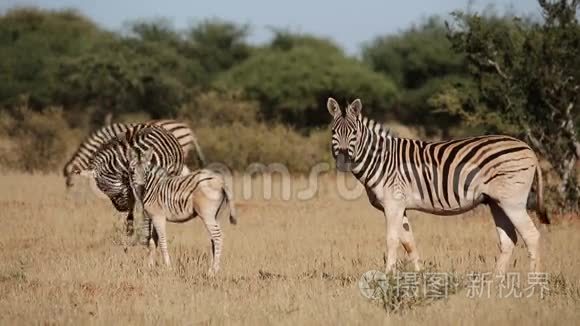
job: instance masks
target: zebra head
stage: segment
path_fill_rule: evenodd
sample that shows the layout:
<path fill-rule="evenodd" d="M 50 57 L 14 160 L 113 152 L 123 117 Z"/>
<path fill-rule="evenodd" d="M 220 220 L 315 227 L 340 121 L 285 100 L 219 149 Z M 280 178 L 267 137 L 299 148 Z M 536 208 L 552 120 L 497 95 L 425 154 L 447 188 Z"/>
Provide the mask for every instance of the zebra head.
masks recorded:
<path fill-rule="evenodd" d="M 129 178 L 130 184 L 135 196 L 138 200 L 142 202 L 144 194 L 144 191 L 147 180 L 147 176 L 152 165 L 153 149 L 148 149 L 141 155 L 133 148 L 129 148 L 127 155 L 127 158 L 129 162 Z"/>
<path fill-rule="evenodd" d="M 87 176 L 87 172 L 83 173 L 82 172 L 88 169 L 88 165 L 81 162 L 77 159 L 73 159 L 66 164 L 63 168 L 63 175 L 65 178 L 65 185 L 67 190 L 70 190 L 74 185 L 74 179 L 76 175 Z"/>
<path fill-rule="evenodd" d="M 327 108 L 333 119 L 331 124 L 332 136 L 331 144 L 332 150 L 332 154 L 336 161 L 337 170 L 344 172 L 352 171 L 354 161 L 361 132 L 360 123 L 362 104 L 360 99 L 353 100 L 343 111 L 335 99 L 329 98 L 327 102 Z"/>

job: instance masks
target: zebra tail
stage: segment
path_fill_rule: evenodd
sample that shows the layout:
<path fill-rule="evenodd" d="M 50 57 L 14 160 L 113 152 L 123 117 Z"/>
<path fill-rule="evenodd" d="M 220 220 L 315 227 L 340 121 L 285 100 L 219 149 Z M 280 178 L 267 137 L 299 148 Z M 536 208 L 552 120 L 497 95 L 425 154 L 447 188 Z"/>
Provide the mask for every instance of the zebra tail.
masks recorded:
<path fill-rule="evenodd" d="M 541 223 L 546 224 L 551 224 L 546 208 L 544 207 L 543 198 L 543 183 L 542 172 L 539 163 L 536 168 L 537 180 L 537 188 L 538 188 L 536 192 L 537 196 L 537 202 L 536 207 L 539 218 Z"/>
<path fill-rule="evenodd" d="M 227 184 L 224 183 L 222 190 L 223 196 L 224 194 L 224 199 L 227 201 L 229 209 L 229 220 L 231 224 L 235 225 L 237 224 L 236 211 L 232 193 Z"/>

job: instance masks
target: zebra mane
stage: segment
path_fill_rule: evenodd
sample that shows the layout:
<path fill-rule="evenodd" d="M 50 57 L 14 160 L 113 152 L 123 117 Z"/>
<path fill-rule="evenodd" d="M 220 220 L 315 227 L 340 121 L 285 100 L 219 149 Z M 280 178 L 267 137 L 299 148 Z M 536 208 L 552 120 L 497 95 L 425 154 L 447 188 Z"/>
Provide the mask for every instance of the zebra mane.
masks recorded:
<path fill-rule="evenodd" d="M 131 127 L 127 130 L 116 134 L 116 136 L 112 138 L 108 141 L 100 146 L 91 161 L 96 157 L 100 155 L 100 152 L 104 152 L 110 150 L 116 151 L 121 147 L 123 152 L 125 155 L 128 148 L 133 147 L 132 144 L 137 137 L 146 135 L 150 133 L 154 130 L 159 130 L 165 133 L 166 131 L 162 128 L 158 126 L 149 126 L 145 124 L 136 124 Z"/>
<path fill-rule="evenodd" d="M 104 155 L 107 155 L 107 153 L 112 152 L 118 153 L 121 150 L 124 154 L 129 147 L 128 143 L 119 137 L 114 137 L 105 143 L 101 145 L 95 153 L 93 157 L 90 158 L 89 162 L 89 166 L 93 168 L 97 165 L 100 165 L 99 160 L 105 160 Z"/>
<path fill-rule="evenodd" d="M 63 174 L 65 175 L 69 174 L 71 170 L 74 166 L 80 164 L 82 168 L 84 163 L 88 164 L 97 151 L 107 142 L 120 133 L 119 130 L 129 128 L 134 124 L 126 123 L 115 123 L 92 131 L 89 135 L 84 138 L 79 146 L 63 167 Z M 98 146 L 94 146 L 96 142 Z M 121 131 L 122 134 L 125 131 Z"/>
<path fill-rule="evenodd" d="M 393 134 L 390 129 L 381 123 L 367 117 L 362 117 L 361 121 L 362 121 L 363 125 L 374 132 L 375 133 L 386 138 L 392 138 Z"/>

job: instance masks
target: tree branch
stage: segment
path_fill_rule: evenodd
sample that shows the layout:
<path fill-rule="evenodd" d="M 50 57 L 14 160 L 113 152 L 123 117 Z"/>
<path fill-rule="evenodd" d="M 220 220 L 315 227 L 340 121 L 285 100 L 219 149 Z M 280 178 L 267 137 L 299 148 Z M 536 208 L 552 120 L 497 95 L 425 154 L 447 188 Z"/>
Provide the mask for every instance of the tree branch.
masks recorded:
<path fill-rule="evenodd" d="M 495 68 L 496 72 L 504 79 L 508 80 L 509 79 L 508 77 L 503 71 L 500 67 L 498 63 L 490 59 L 487 59 L 487 63 Z"/>
<path fill-rule="evenodd" d="M 565 117 L 565 121 L 563 122 L 564 126 L 564 130 L 570 138 L 571 144 L 572 149 L 577 159 L 580 159 L 580 143 L 578 139 L 574 120 L 572 116 L 571 111 L 574 106 L 574 102 L 570 102 L 566 109 L 564 113 Z"/>
<path fill-rule="evenodd" d="M 542 156 L 546 158 L 550 157 L 542 143 L 534 136 L 533 136 L 530 128 L 526 126 L 525 128 L 526 136 L 532 144 L 532 146 L 538 150 Z"/>

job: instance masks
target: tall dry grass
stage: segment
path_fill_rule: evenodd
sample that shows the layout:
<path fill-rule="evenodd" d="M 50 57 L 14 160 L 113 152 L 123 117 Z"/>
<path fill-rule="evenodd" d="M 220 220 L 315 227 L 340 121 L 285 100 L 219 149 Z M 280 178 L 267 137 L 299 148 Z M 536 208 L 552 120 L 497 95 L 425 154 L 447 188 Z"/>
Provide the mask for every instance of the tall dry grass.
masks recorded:
<path fill-rule="evenodd" d="M 199 220 L 177 225 L 169 225 L 169 246 L 174 265 L 173 271 L 160 266 L 150 269 L 146 267 L 146 248 L 131 247 L 124 251 L 121 219 L 107 200 L 95 195 L 88 184 L 79 183 L 70 194 L 65 191 L 62 179 L 56 175 L 5 174 L 0 177 L 0 256 L 0 324 L 252 324 L 393 324 L 468 325 L 493 324 L 563 325 L 574 324 L 580 319 L 579 299 L 580 261 L 577 251 L 580 246 L 580 224 L 573 221 L 560 221 L 543 232 L 543 263 L 545 270 L 558 279 L 550 283 L 553 291 L 544 298 L 467 298 L 466 289 L 429 305 L 417 305 L 398 313 L 388 313 L 380 302 L 372 302 L 362 297 L 357 286 L 360 276 L 367 270 L 383 268 L 385 225 L 380 213 L 371 208 L 365 197 L 350 201 L 338 199 L 334 176 L 325 176 L 316 197 L 307 201 L 277 199 L 263 200 L 260 195 L 238 202 L 239 224 L 231 227 L 222 216 L 225 245 L 221 273 L 212 280 L 205 275 L 208 266 L 209 240 Z M 497 250 L 495 229 L 486 208 L 462 216 L 441 218 L 415 212 L 410 216 L 422 257 L 440 271 L 492 271 Z M 514 256 L 512 271 L 527 272 L 528 262 L 523 244 L 519 243 Z M 293 193 L 305 183 L 305 179 L 295 179 Z M 240 200 L 240 184 L 236 178 L 236 194 Z"/>

